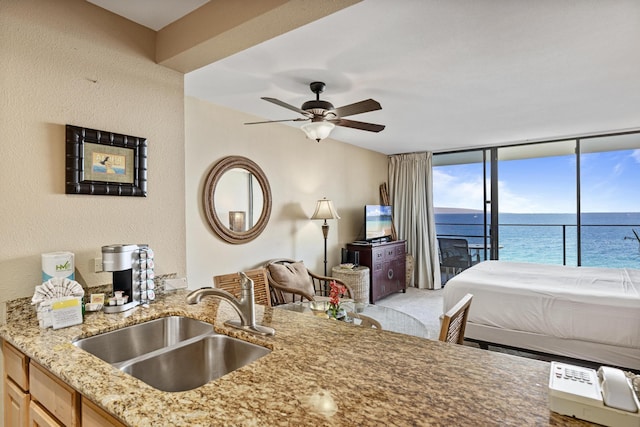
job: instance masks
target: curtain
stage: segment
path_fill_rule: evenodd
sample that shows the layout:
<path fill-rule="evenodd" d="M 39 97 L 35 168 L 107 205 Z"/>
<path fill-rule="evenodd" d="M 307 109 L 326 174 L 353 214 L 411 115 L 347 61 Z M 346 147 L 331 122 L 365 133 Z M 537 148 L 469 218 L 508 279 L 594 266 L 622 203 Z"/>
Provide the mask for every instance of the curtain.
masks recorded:
<path fill-rule="evenodd" d="M 393 209 L 394 221 L 399 239 L 407 240 L 407 250 L 414 258 L 414 264 L 413 285 L 419 288 L 434 289 L 441 289 L 441 283 L 438 251 L 433 207 L 432 172 L 432 152 L 394 155 L 389 157 L 388 173 L 389 191 L 389 196 Z"/>

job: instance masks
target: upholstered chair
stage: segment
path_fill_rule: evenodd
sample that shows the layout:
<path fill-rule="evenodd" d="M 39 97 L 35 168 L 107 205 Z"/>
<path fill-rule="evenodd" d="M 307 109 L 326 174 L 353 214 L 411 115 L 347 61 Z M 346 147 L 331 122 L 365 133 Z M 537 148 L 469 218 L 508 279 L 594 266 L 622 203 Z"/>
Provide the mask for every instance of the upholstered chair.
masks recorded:
<path fill-rule="evenodd" d="M 265 267 L 270 288 L 272 305 L 284 304 L 298 301 L 313 300 L 318 296 L 329 296 L 329 283 L 333 281 L 344 286 L 347 290 L 346 298 L 353 298 L 353 293 L 350 287 L 338 279 L 326 276 L 320 276 L 309 271 L 302 261 L 297 261 L 289 259 L 276 259 L 266 262 Z"/>

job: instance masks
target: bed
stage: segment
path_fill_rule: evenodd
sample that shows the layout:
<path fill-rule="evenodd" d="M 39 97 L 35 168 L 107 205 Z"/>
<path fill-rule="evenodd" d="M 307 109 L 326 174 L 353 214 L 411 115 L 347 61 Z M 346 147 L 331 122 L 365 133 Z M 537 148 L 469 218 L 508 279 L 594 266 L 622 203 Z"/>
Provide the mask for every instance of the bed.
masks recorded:
<path fill-rule="evenodd" d="M 465 337 L 472 340 L 595 362 L 601 364 L 640 370 L 640 270 L 586 267 L 575 267 L 499 261 L 485 261 L 465 270 L 448 281 L 443 292 L 444 312 L 448 310 L 467 293 L 473 294 Z"/>

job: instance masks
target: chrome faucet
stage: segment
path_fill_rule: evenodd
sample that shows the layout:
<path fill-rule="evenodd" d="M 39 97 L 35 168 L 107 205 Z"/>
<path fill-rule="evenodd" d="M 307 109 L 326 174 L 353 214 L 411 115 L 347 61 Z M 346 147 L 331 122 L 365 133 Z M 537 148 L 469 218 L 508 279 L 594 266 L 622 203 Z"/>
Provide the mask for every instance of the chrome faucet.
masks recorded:
<path fill-rule="evenodd" d="M 221 289 L 209 287 L 204 287 L 193 291 L 187 295 L 186 300 L 188 304 L 197 304 L 204 296 L 213 296 L 225 300 L 233 307 L 240 317 L 240 321 L 234 320 L 225 321 L 225 325 L 229 326 L 249 332 L 262 335 L 274 335 L 276 331 L 272 328 L 256 324 L 255 317 L 254 287 L 254 283 L 244 272 L 240 272 L 241 280 L 241 295 L 240 299 L 236 299 L 231 293 Z"/>

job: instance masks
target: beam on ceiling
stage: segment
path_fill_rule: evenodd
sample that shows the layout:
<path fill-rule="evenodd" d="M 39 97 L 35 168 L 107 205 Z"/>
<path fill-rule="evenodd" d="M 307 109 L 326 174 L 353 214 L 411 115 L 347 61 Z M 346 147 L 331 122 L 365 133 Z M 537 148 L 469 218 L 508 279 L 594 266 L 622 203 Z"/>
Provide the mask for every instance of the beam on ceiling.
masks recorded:
<path fill-rule="evenodd" d="M 260 43 L 322 18 L 361 1 L 362 0 L 337 0 L 329 1 L 307 0 L 244 0 L 240 2 L 233 0 L 212 0 L 157 32 L 156 47 L 156 62 L 174 70 L 187 73 Z"/>

